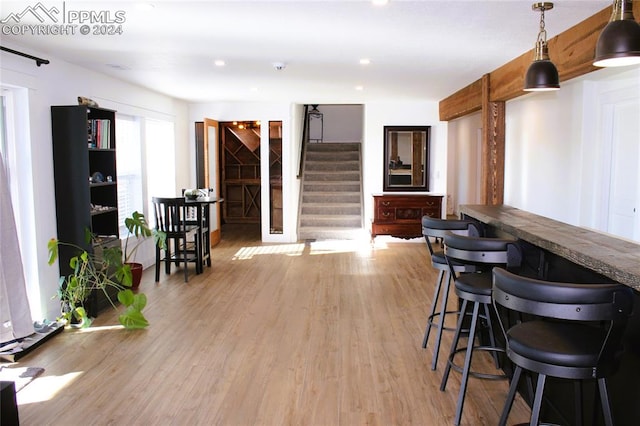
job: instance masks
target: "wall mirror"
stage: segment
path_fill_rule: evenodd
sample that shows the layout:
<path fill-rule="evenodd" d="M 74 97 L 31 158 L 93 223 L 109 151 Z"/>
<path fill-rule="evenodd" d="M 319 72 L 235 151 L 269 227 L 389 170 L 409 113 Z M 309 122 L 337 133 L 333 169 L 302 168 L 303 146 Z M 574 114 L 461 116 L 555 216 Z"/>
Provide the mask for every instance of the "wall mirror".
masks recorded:
<path fill-rule="evenodd" d="M 428 177 L 430 126 L 384 126 L 384 191 L 428 191 L 429 187 Z"/>

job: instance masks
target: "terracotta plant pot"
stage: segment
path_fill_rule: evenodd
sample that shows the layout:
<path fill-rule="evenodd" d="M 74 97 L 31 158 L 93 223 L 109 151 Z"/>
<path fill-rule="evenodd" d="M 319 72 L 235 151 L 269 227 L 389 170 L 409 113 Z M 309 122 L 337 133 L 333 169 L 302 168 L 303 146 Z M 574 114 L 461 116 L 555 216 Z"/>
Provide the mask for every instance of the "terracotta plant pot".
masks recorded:
<path fill-rule="evenodd" d="M 132 274 L 132 290 L 137 290 L 139 287 L 141 280 L 143 269 L 143 265 L 139 263 L 126 263 L 130 266 Z"/>

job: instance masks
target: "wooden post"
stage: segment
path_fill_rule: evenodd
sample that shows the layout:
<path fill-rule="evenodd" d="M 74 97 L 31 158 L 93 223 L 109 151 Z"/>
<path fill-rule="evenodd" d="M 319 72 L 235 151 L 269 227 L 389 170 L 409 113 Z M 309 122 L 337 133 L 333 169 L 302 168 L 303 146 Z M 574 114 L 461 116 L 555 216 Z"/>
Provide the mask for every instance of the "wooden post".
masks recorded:
<path fill-rule="evenodd" d="M 493 205 L 503 204 L 504 196 L 505 139 L 505 115 L 506 111 L 505 102 L 501 101 L 495 102 L 491 102 L 489 97 L 490 91 L 490 74 L 485 74 L 482 78 L 482 167 L 481 175 L 482 177 L 482 189 L 481 198 L 482 204 Z"/>

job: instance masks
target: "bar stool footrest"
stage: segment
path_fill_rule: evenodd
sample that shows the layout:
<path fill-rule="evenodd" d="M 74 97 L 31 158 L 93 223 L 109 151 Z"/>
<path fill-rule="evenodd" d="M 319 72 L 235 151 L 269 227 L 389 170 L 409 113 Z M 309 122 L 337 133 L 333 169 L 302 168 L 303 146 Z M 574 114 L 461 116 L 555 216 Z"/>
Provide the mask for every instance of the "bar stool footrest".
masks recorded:
<path fill-rule="evenodd" d="M 437 312 L 433 314 L 428 316 L 428 320 L 427 323 L 429 327 L 440 327 L 441 325 L 441 321 L 434 321 L 434 317 L 439 317 L 441 313 Z M 457 327 L 451 327 L 443 326 L 442 329 L 448 331 L 455 331 Z M 462 312 L 458 311 L 447 311 L 446 310 L 445 315 L 454 314 L 458 314 L 458 315 Z"/>
<path fill-rule="evenodd" d="M 472 370 L 469 371 L 469 376 L 484 379 L 495 380 L 499 380 L 508 379 L 509 376 L 505 373 L 489 373 L 475 372 Z M 466 353 L 468 347 L 460 347 L 449 356 L 447 361 L 453 370 L 462 373 L 464 368 L 460 366 L 453 361 L 455 356 L 459 353 Z M 493 352 L 506 354 L 505 350 L 501 348 L 497 348 L 489 346 L 473 346 L 472 350 L 474 351 L 479 350 L 477 351 Z"/>

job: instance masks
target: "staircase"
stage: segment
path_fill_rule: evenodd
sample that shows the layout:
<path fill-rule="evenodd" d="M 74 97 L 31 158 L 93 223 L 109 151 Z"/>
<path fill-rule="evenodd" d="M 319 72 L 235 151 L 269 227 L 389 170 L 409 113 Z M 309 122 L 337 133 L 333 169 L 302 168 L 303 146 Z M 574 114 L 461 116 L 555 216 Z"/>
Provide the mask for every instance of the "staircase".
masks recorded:
<path fill-rule="evenodd" d="M 359 239 L 365 237 L 367 232 L 363 229 L 362 176 L 360 143 L 308 143 L 305 148 L 305 153 L 299 214 L 298 233 L 299 240 L 354 239 Z"/>

